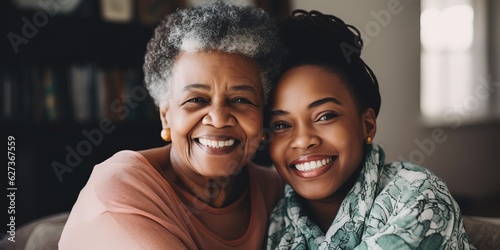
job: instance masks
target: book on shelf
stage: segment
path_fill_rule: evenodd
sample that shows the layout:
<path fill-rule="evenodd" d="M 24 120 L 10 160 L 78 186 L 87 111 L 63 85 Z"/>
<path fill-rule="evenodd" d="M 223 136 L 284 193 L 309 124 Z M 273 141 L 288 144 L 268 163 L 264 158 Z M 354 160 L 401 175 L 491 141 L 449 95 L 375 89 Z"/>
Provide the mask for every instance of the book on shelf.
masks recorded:
<path fill-rule="evenodd" d="M 93 72 L 93 68 L 89 65 L 85 66 L 74 65 L 70 67 L 70 81 L 69 81 L 71 92 L 72 107 L 73 119 L 78 122 L 86 122 L 92 120 L 93 116 L 92 107 L 91 103 L 93 100 L 92 92 L 93 78 L 92 80 Z"/>
<path fill-rule="evenodd" d="M 1 105 L 2 109 L 0 113 L 2 114 L 2 119 L 8 119 L 12 117 L 13 111 L 13 93 L 12 88 L 13 90 L 13 85 L 11 76 L 9 76 L 7 72 L 3 71 L 0 71 L 0 74 L 2 83 L 1 90 L 0 89 L 2 98 Z"/>
<path fill-rule="evenodd" d="M 42 74 L 42 81 L 43 91 L 44 99 L 43 97 L 44 103 L 45 119 L 50 122 L 53 122 L 57 120 L 58 116 L 57 103 L 58 105 L 57 96 L 57 90 L 55 81 L 54 70 L 49 67 L 45 67 Z"/>
<path fill-rule="evenodd" d="M 147 95 L 147 92 L 143 86 L 137 70 L 127 69 L 98 69 L 95 74 L 96 105 L 97 107 L 96 113 L 99 114 L 99 118 L 105 117 L 117 121 L 127 121 L 143 119 L 150 119 L 155 117 L 152 113 L 156 110 L 150 105 L 151 101 Z"/>
<path fill-rule="evenodd" d="M 32 94 L 32 112 L 34 121 L 39 122 L 43 121 L 44 119 L 44 92 L 43 86 L 41 78 L 42 74 L 42 69 L 39 68 L 41 67 L 33 67 L 32 70 L 32 85 L 33 89 Z"/>
<path fill-rule="evenodd" d="M 134 8 L 134 0 L 100 0 L 100 4 L 101 14 L 103 20 L 113 22 L 124 23 L 131 22 L 133 18 Z"/>
<path fill-rule="evenodd" d="M 31 69 L 27 67 L 23 67 L 18 70 L 18 77 L 19 93 L 22 93 L 18 99 L 19 103 L 19 118 L 25 120 L 31 118 L 32 106 L 32 86 L 31 82 L 32 80 Z"/>
<path fill-rule="evenodd" d="M 21 101 L 19 97 L 20 92 L 20 88 L 19 83 L 16 79 L 16 74 L 15 74 L 6 70 L 1 73 L 1 78 L 2 84 L 1 88 L 2 96 L 2 108 L 1 112 L 2 114 L 1 118 L 6 120 L 19 118 Z"/>
<path fill-rule="evenodd" d="M 186 0 L 137 0 L 138 4 L 139 20 L 142 24 L 147 25 L 157 25 L 160 21 L 166 14 L 175 12 L 179 8 L 184 8 L 188 5 Z"/>
<path fill-rule="evenodd" d="M 121 93 L 125 90 L 121 87 L 120 78 L 119 80 L 120 71 L 107 69 L 108 70 L 100 69 L 96 76 L 96 93 L 98 102 L 97 108 L 98 108 L 97 112 L 100 118 L 108 118 L 115 121 L 119 120 L 118 111 L 122 105 L 120 98 Z"/>
<path fill-rule="evenodd" d="M 135 93 L 138 88 L 144 89 L 145 87 L 139 85 L 140 81 L 139 77 L 136 71 L 132 70 L 128 70 L 124 72 L 125 96 L 124 102 L 126 107 L 129 111 L 125 120 L 134 120 L 139 119 L 138 113 L 140 112 L 139 107 L 136 100 L 137 96 Z M 145 107 L 144 113 L 148 113 L 146 111 L 148 107 Z"/>

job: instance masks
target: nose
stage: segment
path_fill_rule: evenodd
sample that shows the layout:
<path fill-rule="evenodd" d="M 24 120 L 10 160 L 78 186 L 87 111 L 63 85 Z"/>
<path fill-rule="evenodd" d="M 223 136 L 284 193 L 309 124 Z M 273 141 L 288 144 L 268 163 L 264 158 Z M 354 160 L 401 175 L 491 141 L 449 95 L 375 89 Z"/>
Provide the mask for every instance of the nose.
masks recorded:
<path fill-rule="evenodd" d="M 300 126 L 297 130 L 297 131 L 298 132 L 293 135 L 294 137 L 292 141 L 291 146 L 294 150 L 305 150 L 313 148 L 321 144 L 321 138 L 310 128 L 304 127 L 300 128 Z"/>
<path fill-rule="evenodd" d="M 237 122 L 235 118 L 228 110 L 228 108 L 224 107 L 219 107 L 218 106 L 211 108 L 211 109 L 204 117 L 202 121 L 202 124 L 206 125 L 210 125 L 216 128 L 219 128 L 235 126 Z"/>

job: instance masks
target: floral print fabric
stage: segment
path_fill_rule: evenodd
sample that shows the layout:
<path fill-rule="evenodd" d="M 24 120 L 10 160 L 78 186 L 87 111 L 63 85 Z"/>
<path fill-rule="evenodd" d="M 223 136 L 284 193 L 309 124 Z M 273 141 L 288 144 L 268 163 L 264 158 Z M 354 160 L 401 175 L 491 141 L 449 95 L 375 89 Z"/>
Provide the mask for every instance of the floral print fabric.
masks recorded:
<path fill-rule="evenodd" d="M 328 231 L 324 234 L 317 225 L 308 218 L 302 207 L 301 198 L 288 184 L 285 189 L 285 196 L 276 206 L 271 216 L 269 227 L 267 249 L 475 249 L 470 243 L 466 234 L 458 205 L 452 197 L 443 181 L 426 169 L 408 162 L 395 162 L 391 164 L 384 164 L 384 151 L 373 144 L 365 160 L 365 164 L 355 184 L 344 200 L 335 218 Z"/>

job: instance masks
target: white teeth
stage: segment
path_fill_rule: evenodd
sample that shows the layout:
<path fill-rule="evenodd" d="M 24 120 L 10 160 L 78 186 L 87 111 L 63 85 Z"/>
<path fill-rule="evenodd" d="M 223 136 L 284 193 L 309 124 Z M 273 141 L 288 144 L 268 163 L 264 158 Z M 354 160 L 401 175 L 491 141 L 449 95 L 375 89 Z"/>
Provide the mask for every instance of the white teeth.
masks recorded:
<path fill-rule="evenodd" d="M 317 169 L 322 167 L 331 162 L 332 158 L 327 158 L 329 159 L 326 159 L 314 161 L 307 162 L 294 165 L 299 171 L 309 171 Z"/>
<path fill-rule="evenodd" d="M 199 141 L 202 145 L 213 148 L 219 148 L 232 146 L 236 140 L 232 139 L 224 141 L 220 141 L 210 140 L 202 138 L 200 138 Z"/>
<path fill-rule="evenodd" d="M 317 164 L 314 160 L 312 163 L 311 161 L 310 167 L 311 165 L 311 169 L 316 169 L 317 168 Z M 321 166 L 322 165 L 321 162 L 318 161 L 318 163 L 321 163 L 319 165 Z"/>

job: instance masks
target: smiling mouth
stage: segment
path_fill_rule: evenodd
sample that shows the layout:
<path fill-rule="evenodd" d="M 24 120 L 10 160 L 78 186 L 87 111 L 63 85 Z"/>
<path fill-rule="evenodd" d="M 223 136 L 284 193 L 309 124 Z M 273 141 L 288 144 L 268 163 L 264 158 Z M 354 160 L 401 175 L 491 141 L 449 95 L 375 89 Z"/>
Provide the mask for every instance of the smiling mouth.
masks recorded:
<path fill-rule="evenodd" d="M 230 147 L 234 145 L 235 141 L 235 139 L 223 140 L 211 140 L 207 139 L 201 138 L 197 141 L 202 145 L 211 148 L 218 149 L 226 147 Z"/>
<path fill-rule="evenodd" d="M 333 159 L 333 157 L 329 157 L 321 160 L 313 160 L 296 164 L 292 164 L 291 166 L 295 168 L 297 170 L 302 172 L 306 172 L 316 170 L 321 168 L 325 166 L 330 163 Z"/>

